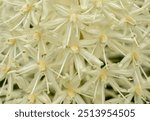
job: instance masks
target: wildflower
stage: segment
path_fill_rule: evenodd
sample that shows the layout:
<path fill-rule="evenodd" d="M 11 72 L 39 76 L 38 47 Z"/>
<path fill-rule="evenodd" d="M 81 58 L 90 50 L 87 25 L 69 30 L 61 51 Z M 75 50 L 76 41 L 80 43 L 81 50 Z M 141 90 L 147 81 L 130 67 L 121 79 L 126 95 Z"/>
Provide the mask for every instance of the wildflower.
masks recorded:
<path fill-rule="evenodd" d="M 54 37 L 52 37 L 52 33 L 50 33 L 46 27 L 41 23 L 38 23 L 40 24 L 34 26 L 34 28 L 27 33 L 26 36 L 27 37 L 29 41 L 28 40 L 28 44 L 32 45 L 33 47 L 37 47 L 37 48 L 41 53 L 42 54 L 46 54 L 49 47 L 49 43 L 50 44 L 55 41 L 56 44 L 56 39 L 54 40 L 53 41 Z"/>
<path fill-rule="evenodd" d="M 84 30 L 84 29 L 86 25 L 86 23 L 91 23 L 93 22 L 93 18 L 91 14 L 86 11 L 82 12 L 80 9 L 79 5 L 78 4 L 72 5 L 71 4 L 70 8 L 66 6 L 61 6 L 63 5 L 56 4 L 55 6 L 54 4 L 54 9 L 60 16 L 54 20 L 49 22 L 50 23 L 49 26 L 51 26 L 53 31 L 55 31 L 59 29 L 63 32 L 65 33 L 64 36 L 64 46 L 68 46 L 70 39 L 74 32 L 76 33 L 74 34 L 76 37 L 80 37 L 80 30 Z M 65 29 L 64 30 L 60 29 L 63 25 Z M 53 29 L 54 28 L 56 29 Z"/>
<path fill-rule="evenodd" d="M 11 103 L 24 104 L 43 104 L 47 103 L 56 104 L 96 104 L 101 103 L 110 104 L 115 103 L 119 104 L 128 103 L 149 103 L 150 101 L 149 97 L 150 75 L 149 71 L 150 65 L 150 33 L 150 21 L 149 10 L 150 2 L 147 0 L 19 0 L 0 0 L 0 103 L 6 104 Z"/>
<path fill-rule="evenodd" d="M 38 6 L 38 5 L 42 2 L 37 0 L 35 1 L 30 1 L 26 0 L 28 1 L 23 1 L 18 3 L 17 1 L 11 2 L 7 0 L 6 1 L 5 0 L 6 4 L 14 5 L 18 7 L 19 9 L 16 14 L 7 20 L 2 23 L 3 24 L 8 24 L 10 29 L 10 30 L 14 30 L 15 29 L 21 25 L 23 22 L 23 27 L 28 26 L 29 28 L 29 24 L 34 23 L 32 24 L 37 24 L 38 22 L 38 18 L 36 17 L 39 17 L 37 13 L 35 13 L 36 10 Z M 32 21 L 29 21 L 30 20 Z"/>
<path fill-rule="evenodd" d="M 4 60 L 12 61 L 12 58 L 15 59 L 19 57 L 19 56 L 23 56 L 23 52 L 24 48 L 23 50 L 24 46 L 23 48 L 24 44 L 28 43 L 27 42 L 25 36 L 24 36 L 22 31 L 20 30 L 21 31 L 6 32 L 2 31 L 1 34 L 1 40 L 2 38 L 1 43 L 2 44 L 1 47 L 2 45 L 1 49 L 1 53 L 5 53 L 5 55 L 3 59 L 3 62 L 2 63 L 6 61 Z"/>
<path fill-rule="evenodd" d="M 80 0 L 81 8 L 84 10 L 88 8 L 89 6 L 89 0 Z"/>
<path fill-rule="evenodd" d="M 144 13 L 146 8 L 147 8 L 150 3 L 148 1 L 145 5 L 144 3 L 143 6 L 141 8 L 139 7 L 134 6 L 134 2 L 126 2 L 122 0 L 120 2 L 120 3 L 123 8 L 119 13 L 115 13 L 117 14 L 116 16 L 121 19 L 119 20 L 121 21 L 120 24 L 122 24 L 124 29 L 124 33 L 125 35 L 129 33 L 128 32 L 132 29 L 132 31 L 140 31 L 144 32 L 146 31 L 142 29 L 144 28 L 141 28 L 141 25 L 147 21 L 145 20 L 149 19 L 144 17 L 144 18 L 143 20 L 143 15 L 140 13 Z"/>
<path fill-rule="evenodd" d="M 0 66 L 0 81 L 4 81 L 3 82 L 2 86 L 0 90 L 0 96 L 2 92 L 3 93 L 5 85 L 7 87 L 6 91 L 7 89 L 7 94 L 6 95 L 12 94 L 11 93 L 13 90 L 13 84 L 15 79 L 16 69 L 16 65 L 14 63 L 10 63 L 6 64 L 7 63 L 1 63 Z"/>
<path fill-rule="evenodd" d="M 71 61 L 71 57 L 73 59 L 75 67 L 79 75 L 80 78 L 82 74 L 82 72 L 83 68 L 84 70 L 85 61 L 87 61 L 90 65 L 95 66 L 93 65 L 99 66 L 103 65 L 103 62 L 94 56 L 86 50 L 86 46 L 88 49 L 88 46 L 93 44 L 92 42 L 86 43 L 85 44 L 84 40 L 80 41 L 81 40 L 76 40 L 72 39 L 74 40 L 70 42 L 67 48 L 63 48 L 63 47 L 59 49 L 58 53 L 58 57 L 64 58 L 62 62 L 61 61 L 61 65 L 62 65 L 59 72 L 60 75 L 67 61 L 68 63 L 70 59 Z"/>
<path fill-rule="evenodd" d="M 139 104 L 148 103 L 149 105 L 150 101 L 149 94 L 150 96 L 150 94 L 148 90 L 149 88 L 149 82 L 144 82 L 140 84 L 135 83 L 134 82 L 128 90 L 128 93 L 130 93 L 125 96 L 127 99 L 125 102 L 126 103 L 130 103 L 132 99 L 133 99 L 136 104 Z"/>
<path fill-rule="evenodd" d="M 58 75 L 56 71 L 52 68 L 55 67 L 55 64 L 52 63 L 48 57 L 49 56 L 43 56 L 43 57 L 40 55 L 38 54 L 40 53 L 36 54 L 36 50 L 33 48 L 29 46 L 26 46 L 28 53 L 32 53 L 29 55 L 33 58 L 33 62 L 30 63 L 24 66 L 17 70 L 19 71 L 17 71 L 20 75 L 24 74 L 28 74 L 32 72 L 30 71 L 34 71 L 32 70 L 36 71 L 35 77 L 31 82 L 31 84 L 33 88 L 31 94 L 33 93 L 37 84 L 40 80 L 41 77 L 44 76 L 45 76 L 45 82 L 47 86 L 47 90 L 49 93 L 49 87 L 50 83 L 53 83 L 55 88 L 56 85 L 56 90 L 60 91 L 59 90 L 58 85 L 55 79 L 54 73 Z"/>
<path fill-rule="evenodd" d="M 45 90 L 46 85 L 42 83 L 38 83 L 37 87 L 36 88 L 34 93 L 32 94 L 30 94 L 30 92 L 32 88 L 31 88 L 29 83 L 24 90 L 20 92 L 19 90 L 16 90 L 8 96 L 6 100 L 8 100 L 4 103 L 9 103 L 10 105 L 10 103 L 14 104 L 12 103 L 23 104 L 40 104 L 51 103 L 51 100 L 48 96 L 44 90 Z"/>
<path fill-rule="evenodd" d="M 150 45 L 143 45 L 145 46 L 140 45 L 139 47 L 135 46 L 134 48 L 134 45 L 128 54 L 122 59 L 122 60 L 119 65 L 124 68 L 126 68 L 130 66 L 130 65 L 133 66 L 134 70 L 136 67 L 136 66 L 140 69 L 145 78 L 148 78 L 146 72 L 145 74 L 145 69 L 144 71 L 143 66 L 148 66 L 149 68 L 149 60 L 148 58 L 149 54 L 149 50 L 146 48 Z"/>
<path fill-rule="evenodd" d="M 120 86 L 119 86 L 122 81 L 124 81 L 124 86 L 127 82 L 125 80 L 126 76 L 130 76 L 130 75 L 132 71 L 126 70 L 116 69 L 118 68 L 117 65 L 109 65 L 106 67 L 101 68 L 103 69 L 98 69 L 93 73 L 95 76 L 94 81 L 95 85 L 94 96 L 93 101 L 96 103 L 105 103 L 105 89 L 107 85 L 109 85 L 115 90 L 124 98 L 125 98 L 122 92 L 122 90 Z M 119 77 L 118 75 L 119 73 Z"/>
<path fill-rule="evenodd" d="M 58 93 L 54 99 L 53 103 L 66 103 L 64 104 L 68 103 L 66 104 L 70 103 L 85 104 L 84 98 L 82 97 L 93 98 L 90 95 L 86 93 L 87 90 L 90 85 L 89 81 L 85 82 L 85 84 L 83 85 L 81 85 L 81 82 L 79 78 L 77 77 L 79 76 L 74 75 L 76 76 L 71 77 L 67 77 L 61 80 L 60 80 L 62 84 L 61 85 L 62 92 Z M 68 81 L 68 78 L 72 78 L 70 79 Z"/>
<path fill-rule="evenodd" d="M 124 48 L 125 47 L 121 46 L 120 42 L 123 41 L 121 37 L 122 37 L 122 34 L 119 32 L 113 31 L 116 29 L 113 29 L 113 21 L 112 23 L 110 19 L 106 20 L 108 21 L 103 20 L 101 23 L 94 24 L 85 30 L 91 35 L 92 38 L 89 37 L 91 41 L 95 41 L 96 44 L 95 45 L 92 51 L 93 54 L 97 57 L 103 59 L 106 64 L 109 62 L 107 62 L 108 54 L 109 53 L 106 53 L 107 48 L 109 48 L 115 51 L 115 52 L 119 52 L 122 55 L 126 54 L 124 52 Z"/>

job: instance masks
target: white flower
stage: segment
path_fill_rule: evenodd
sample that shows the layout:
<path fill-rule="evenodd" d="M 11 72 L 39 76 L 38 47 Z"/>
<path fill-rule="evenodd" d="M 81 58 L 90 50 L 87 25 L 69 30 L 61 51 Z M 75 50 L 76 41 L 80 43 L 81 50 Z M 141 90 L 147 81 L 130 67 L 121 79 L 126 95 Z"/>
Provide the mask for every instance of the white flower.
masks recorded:
<path fill-rule="evenodd" d="M 127 103 L 131 103 L 132 98 L 136 104 L 140 104 L 147 103 L 149 104 L 150 100 L 150 94 L 148 90 L 150 85 L 150 83 L 149 82 L 145 82 L 143 83 L 139 85 L 140 84 L 134 83 L 132 84 L 128 91 L 129 95 L 128 93 L 125 97 L 128 99 L 124 102 Z"/>
<path fill-rule="evenodd" d="M 58 65 L 55 65 L 52 61 L 52 59 L 50 62 L 50 58 L 46 55 L 42 57 L 42 56 L 38 54 L 40 53 L 36 54 L 36 50 L 33 48 L 29 46 L 26 46 L 28 52 L 27 53 L 29 52 L 30 53 L 29 56 L 31 56 L 33 60 L 29 63 L 28 64 L 23 66 L 24 67 L 19 67 L 21 68 L 17 70 L 18 74 L 22 75 L 23 74 L 29 74 L 33 72 L 34 74 L 35 72 L 35 77 L 31 82 L 32 90 L 31 94 L 33 93 L 36 87 L 42 76 L 46 77 L 45 78 L 45 80 L 44 80 L 47 86 L 47 90 L 49 93 L 49 85 L 52 83 L 56 90 L 59 91 L 58 85 L 55 79 L 54 73 L 58 75 L 58 73 L 52 68 Z"/>
<path fill-rule="evenodd" d="M 101 103 L 110 104 L 115 103 L 119 104 L 126 103 L 150 103 L 150 88 L 149 90 L 150 82 L 150 41 L 150 14 L 149 10 L 150 4 L 150 0 L 0 0 L 0 103 L 5 104 L 27 104 L 44 104 L 48 103 L 55 104 L 96 104 Z"/>
<path fill-rule="evenodd" d="M 13 90 L 13 86 L 15 82 L 16 65 L 15 64 L 11 62 L 12 63 L 4 64 L 6 63 L 1 63 L 0 66 L 0 81 L 3 81 L 2 87 L 0 89 L 0 96 L 2 94 L 5 89 L 7 92 L 8 93 L 5 95 L 10 95 Z"/>
<path fill-rule="evenodd" d="M 58 59 L 62 58 L 63 58 L 63 62 L 62 59 L 60 60 L 62 61 L 61 64 L 62 65 L 59 72 L 60 75 L 63 70 L 66 63 L 71 61 L 71 59 L 73 59 L 74 65 L 79 76 L 80 78 L 82 74 L 82 70 L 84 69 L 85 61 L 86 61 L 92 66 L 99 66 L 99 67 L 103 65 L 103 62 L 97 58 L 89 52 L 88 51 L 88 46 L 90 46 L 94 44 L 93 42 L 86 42 L 86 40 L 74 40 L 74 37 L 72 41 L 71 40 L 68 46 L 66 47 L 68 48 L 63 48 L 63 45 L 60 49 L 59 47 L 57 54 L 58 52 Z"/>
<path fill-rule="evenodd" d="M 23 104 L 44 104 L 48 103 L 47 104 L 51 103 L 51 100 L 47 94 L 45 89 L 46 87 L 46 86 L 42 81 L 40 84 L 39 82 L 36 88 L 34 93 L 32 94 L 30 94 L 30 92 L 32 88 L 30 88 L 30 84 L 27 85 L 25 90 L 22 91 L 16 90 L 15 91 L 10 94 L 12 95 L 7 96 L 6 101 L 5 103 L 9 103 L 10 105 L 10 103 L 14 104 L 12 103 Z"/>
<path fill-rule="evenodd" d="M 8 1 L 10 0 L 5 0 L 6 3 L 4 4 L 9 4 L 15 6 L 17 6 L 19 10 L 17 11 L 15 11 L 15 15 L 11 17 L 7 20 L 3 20 L 3 23 L 1 24 L 8 24 L 8 28 L 9 26 L 10 30 L 13 30 L 20 26 L 22 23 L 24 28 L 25 27 L 27 26 L 28 28 L 30 24 L 36 24 L 38 23 L 39 15 L 34 11 L 38 10 L 36 9 L 39 8 L 39 3 L 40 5 L 42 1 L 40 0 L 41 1 L 37 0 L 36 1 L 32 0 L 25 0 L 21 2 L 16 1 L 18 0 L 13 0 L 13 2 Z"/>
<path fill-rule="evenodd" d="M 131 47 L 131 49 L 127 49 L 128 53 L 127 54 L 122 60 L 119 64 L 121 66 L 119 67 L 125 68 L 129 68 L 127 67 L 132 66 L 132 67 L 135 71 L 136 66 L 140 69 L 142 74 L 143 74 L 146 79 L 148 78 L 144 68 L 146 65 L 146 67 L 150 67 L 149 52 L 149 45 L 143 45 L 145 46 L 140 45 L 139 47 L 135 46 Z"/>
<path fill-rule="evenodd" d="M 56 95 L 56 96 L 53 101 L 53 103 L 59 103 L 70 104 L 70 103 L 77 104 L 75 103 L 80 104 L 84 104 L 86 103 L 84 99 L 87 98 L 93 99 L 91 98 L 94 98 L 87 93 L 87 92 L 90 85 L 91 84 L 90 81 L 85 82 L 82 86 L 81 81 L 81 79 L 77 78 L 79 77 L 75 75 L 72 77 L 67 77 L 61 80 L 58 81 L 60 81 L 60 85 L 62 90 L 63 91 L 57 94 Z"/>
<path fill-rule="evenodd" d="M 132 72 L 131 74 L 132 71 L 127 70 L 123 69 L 125 70 L 120 69 L 117 65 L 112 65 L 110 64 L 106 67 L 104 67 L 101 69 L 98 68 L 92 75 L 94 76 L 94 81 L 95 85 L 94 92 L 94 97 L 93 99 L 94 103 L 105 103 L 105 93 L 106 87 L 109 85 L 110 86 L 116 91 L 125 99 L 124 94 L 123 96 L 122 92 L 124 89 L 120 87 L 120 86 L 123 82 L 124 86 L 128 85 L 128 84 L 126 77 L 127 75 L 127 77 L 131 76 Z"/>
<path fill-rule="evenodd" d="M 58 4 L 54 5 L 54 9 L 58 15 L 58 17 L 55 17 L 57 18 L 49 22 L 49 26 L 51 26 L 53 31 L 55 31 L 59 29 L 64 33 L 65 33 L 64 36 L 64 46 L 68 46 L 70 39 L 73 34 L 77 37 L 80 37 L 80 31 L 85 29 L 86 25 L 86 24 L 93 23 L 94 21 L 94 15 L 91 14 L 87 11 L 83 11 L 81 10 L 79 5 L 77 4 L 73 5 L 73 2 L 70 6 L 70 8 L 66 6 L 60 5 Z"/>

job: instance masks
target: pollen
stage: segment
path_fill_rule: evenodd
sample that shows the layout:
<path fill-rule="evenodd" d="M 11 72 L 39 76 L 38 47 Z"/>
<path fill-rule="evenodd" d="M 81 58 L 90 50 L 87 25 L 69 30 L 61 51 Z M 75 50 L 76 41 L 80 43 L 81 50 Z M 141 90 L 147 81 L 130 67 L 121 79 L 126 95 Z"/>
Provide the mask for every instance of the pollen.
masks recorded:
<path fill-rule="evenodd" d="M 147 26 L 150 26 L 150 21 L 149 21 L 145 23 Z"/>
<path fill-rule="evenodd" d="M 73 52 L 75 53 L 79 53 L 79 47 L 77 45 L 73 45 L 70 47 Z"/>
<path fill-rule="evenodd" d="M 29 4 L 27 4 L 23 6 L 21 10 L 23 13 L 28 13 L 32 10 L 33 6 L 34 5 Z"/>
<path fill-rule="evenodd" d="M 12 69 L 8 66 L 4 66 L 6 67 L 2 68 L 2 72 L 6 74 L 7 73 Z"/>
<path fill-rule="evenodd" d="M 107 43 L 108 38 L 106 34 L 100 34 L 99 37 L 99 41 L 103 44 Z"/>
<path fill-rule="evenodd" d="M 33 93 L 32 95 L 30 95 L 29 94 L 28 99 L 31 104 L 34 104 L 36 101 L 36 97 Z"/>
<path fill-rule="evenodd" d="M 7 44 L 11 45 L 15 45 L 16 43 L 16 39 L 14 38 L 10 38 L 12 39 L 8 39 Z"/>
<path fill-rule="evenodd" d="M 38 63 L 39 69 L 41 72 L 46 71 L 47 67 L 46 63 L 43 61 L 39 61 Z"/>
<path fill-rule="evenodd" d="M 140 57 L 140 56 L 138 52 L 134 51 L 132 54 L 132 58 L 136 61 L 138 61 Z"/>
<path fill-rule="evenodd" d="M 35 31 L 34 35 L 33 36 L 34 40 L 40 41 L 42 37 L 42 32 L 40 31 Z"/>
<path fill-rule="evenodd" d="M 127 16 L 126 19 L 126 23 L 127 23 L 134 26 L 135 24 L 136 26 L 136 20 L 133 18 L 129 16 Z"/>
<path fill-rule="evenodd" d="M 103 0 L 91 0 L 91 1 L 96 8 L 98 8 L 102 7 L 102 4 Z"/>
<path fill-rule="evenodd" d="M 99 79 L 102 81 L 106 81 L 108 77 L 108 73 L 107 69 L 102 69 L 100 72 Z"/>
<path fill-rule="evenodd" d="M 67 84 L 67 88 L 66 91 L 68 96 L 72 98 L 74 97 L 76 93 L 75 92 L 71 84 L 69 84 L 71 83 Z"/>
<path fill-rule="evenodd" d="M 76 13 L 72 13 L 71 15 L 70 13 L 70 22 L 76 23 L 76 22 L 78 18 L 78 17 Z"/>
<path fill-rule="evenodd" d="M 135 84 L 134 91 L 135 89 L 135 93 L 138 97 L 139 96 L 142 94 L 142 89 L 140 85 L 138 83 L 136 86 Z"/>

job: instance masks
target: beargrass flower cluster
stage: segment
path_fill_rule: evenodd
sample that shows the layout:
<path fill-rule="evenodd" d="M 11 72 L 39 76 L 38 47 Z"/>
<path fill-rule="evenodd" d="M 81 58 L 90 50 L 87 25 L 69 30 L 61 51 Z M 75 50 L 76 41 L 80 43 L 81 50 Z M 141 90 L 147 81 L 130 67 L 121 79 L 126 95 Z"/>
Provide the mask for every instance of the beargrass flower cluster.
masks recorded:
<path fill-rule="evenodd" d="M 150 0 L 0 0 L 0 103 L 5 104 L 100 104 L 145 104 L 150 103 Z"/>

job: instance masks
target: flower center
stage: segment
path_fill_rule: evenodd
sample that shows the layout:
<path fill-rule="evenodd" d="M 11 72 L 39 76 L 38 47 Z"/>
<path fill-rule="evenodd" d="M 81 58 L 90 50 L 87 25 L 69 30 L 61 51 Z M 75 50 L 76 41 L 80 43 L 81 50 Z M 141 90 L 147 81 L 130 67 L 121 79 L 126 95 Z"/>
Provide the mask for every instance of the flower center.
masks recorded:
<path fill-rule="evenodd" d="M 103 0 L 91 0 L 91 1 L 96 8 L 98 8 L 102 7 L 102 4 Z"/>
<path fill-rule="evenodd" d="M 43 61 L 39 61 L 38 63 L 39 69 L 41 72 L 46 71 L 47 67 L 46 63 Z"/>
<path fill-rule="evenodd" d="M 73 13 L 70 15 L 70 22 L 76 23 L 76 22 L 78 18 L 77 14 Z"/>
<path fill-rule="evenodd" d="M 28 13 L 32 10 L 33 6 L 34 5 L 29 4 L 27 4 L 23 6 L 21 10 L 23 13 Z"/>
<path fill-rule="evenodd" d="M 16 43 L 16 39 L 14 38 L 10 38 L 12 39 L 8 39 L 7 44 L 11 45 L 15 45 Z"/>
<path fill-rule="evenodd" d="M 40 41 L 42 37 L 42 32 L 40 31 L 36 31 L 33 36 L 34 38 L 34 40 Z"/>
<path fill-rule="evenodd" d="M 106 81 L 108 77 L 108 73 L 107 69 L 102 69 L 100 72 L 99 79 L 102 81 Z"/>
<path fill-rule="evenodd" d="M 67 90 L 66 88 L 67 94 L 68 96 L 72 98 L 74 97 L 76 93 L 75 92 L 71 84 L 69 84 L 71 83 L 67 84 Z"/>
<path fill-rule="evenodd" d="M 145 23 L 147 26 L 150 26 L 150 21 L 149 21 Z"/>
<path fill-rule="evenodd" d="M 12 69 L 8 66 L 6 66 L 2 68 L 2 72 L 6 74 L 7 73 Z"/>
<path fill-rule="evenodd" d="M 102 44 L 106 44 L 108 39 L 107 35 L 105 34 L 100 34 L 99 36 L 99 40 Z"/>
<path fill-rule="evenodd" d="M 75 53 L 79 53 L 79 47 L 77 45 L 73 45 L 70 47 L 73 52 Z"/>
<path fill-rule="evenodd" d="M 125 22 L 126 20 L 126 24 L 127 23 L 134 26 L 135 24 L 136 26 L 136 20 L 133 18 L 129 16 L 127 16 Z"/>
<path fill-rule="evenodd" d="M 140 57 L 140 56 L 138 52 L 134 51 L 132 54 L 132 58 L 136 61 L 138 61 Z"/>
<path fill-rule="evenodd" d="M 33 104 L 36 102 L 36 97 L 33 93 L 32 95 L 29 95 L 28 98 L 29 102 Z"/>
<path fill-rule="evenodd" d="M 135 89 L 135 93 L 138 97 L 139 96 L 142 94 L 142 89 L 140 85 L 138 83 L 136 86 L 135 84 L 134 91 Z"/>

